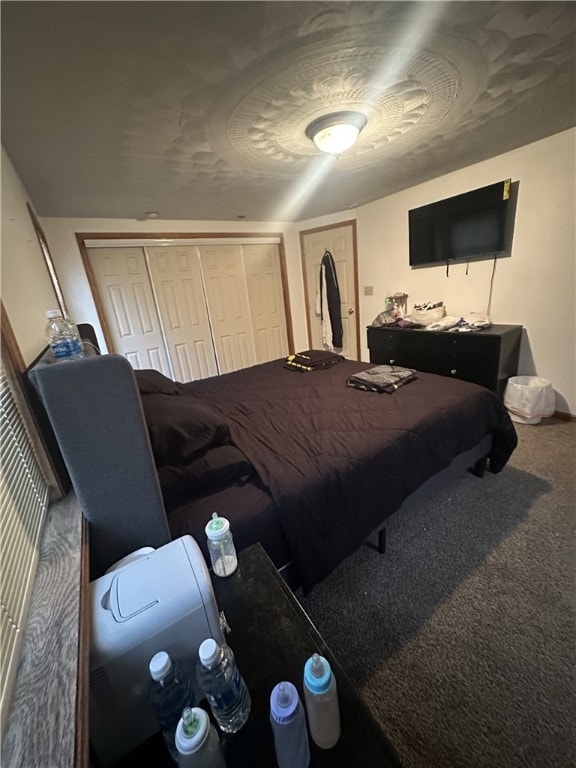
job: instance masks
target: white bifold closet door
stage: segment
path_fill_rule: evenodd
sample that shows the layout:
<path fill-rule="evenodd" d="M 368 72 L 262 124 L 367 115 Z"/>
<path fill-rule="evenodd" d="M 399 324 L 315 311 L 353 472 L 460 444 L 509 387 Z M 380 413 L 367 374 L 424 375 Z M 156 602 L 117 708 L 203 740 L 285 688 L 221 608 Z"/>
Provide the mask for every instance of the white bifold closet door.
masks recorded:
<path fill-rule="evenodd" d="M 286 355 L 288 351 L 287 333 L 278 245 L 258 244 L 180 245 L 114 248 L 87 248 L 90 267 L 114 351 L 127 357 L 135 368 L 154 368 L 179 381 L 188 381 L 228 372 Z"/>
<path fill-rule="evenodd" d="M 204 280 L 208 310 L 212 325 L 213 338 L 217 353 L 220 371 L 224 373 L 253 365 L 257 362 L 250 310 L 242 257 L 242 247 L 238 245 L 207 245 L 198 247 Z"/>
<path fill-rule="evenodd" d="M 256 359 L 258 363 L 279 358 L 288 354 L 288 346 L 286 320 L 278 247 L 273 244 L 249 244 L 242 246 L 244 267 L 252 324 L 252 330 L 256 352 Z"/>
<path fill-rule="evenodd" d="M 115 248 L 89 248 L 88 253 L 91 270 L 96 286 L 100 305 L 103 311 L 108 333 L 114 343 L 114 352 L 126 356 L 134 369 L 151 368 L 158 370 L 168 377 L 173 375 L 168 357 L 144 252 L 140 247 L 120 247 Z"/>
<path fill-rule="evenodd" d="M 150 268 L 150 275 L 156 298 L 166 346 L 172 366 L 173 379 L 183 382 L 200 379 L 217 374 L 218 370 L 204 294 L 202 275 L 199 260 L 194 246 L 146 247 Z"/>

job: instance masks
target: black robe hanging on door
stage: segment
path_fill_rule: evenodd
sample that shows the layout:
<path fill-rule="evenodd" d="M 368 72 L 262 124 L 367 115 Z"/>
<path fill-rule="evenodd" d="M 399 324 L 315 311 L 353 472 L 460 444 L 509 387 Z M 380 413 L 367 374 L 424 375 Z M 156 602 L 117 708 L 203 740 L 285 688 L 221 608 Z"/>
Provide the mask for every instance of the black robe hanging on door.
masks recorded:
<path fill-rule="evenodd" d="M 322 320 L 326 304 L 330 320 L 332 331 L 332 344 L 334 348 L 341 348 L 343 341 L 343 329 L 341 317 L 341 310 L 340 295 L 335 264 L 331 253 L 327 249 L 321 261 L 320 274 L 320 300 L 321 318 Z M 323 288 L 325 284 L 326 290 L 326 298 L 323 294 Z"/>

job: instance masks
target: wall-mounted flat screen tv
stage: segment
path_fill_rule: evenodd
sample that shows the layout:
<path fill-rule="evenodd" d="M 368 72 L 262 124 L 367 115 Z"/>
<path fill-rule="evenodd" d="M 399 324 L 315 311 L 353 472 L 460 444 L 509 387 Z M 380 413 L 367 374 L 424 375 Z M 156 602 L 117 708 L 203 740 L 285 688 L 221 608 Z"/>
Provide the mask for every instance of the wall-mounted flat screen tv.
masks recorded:
<path fill-rule="evenodd" d="M 492 258 L 506 249 L 507 213 L 512 180 L 508 179 L 497 183 L 417 208 L 409 211 L 409 262 L 411 267 L 430 266 L 456 262 Z"/>

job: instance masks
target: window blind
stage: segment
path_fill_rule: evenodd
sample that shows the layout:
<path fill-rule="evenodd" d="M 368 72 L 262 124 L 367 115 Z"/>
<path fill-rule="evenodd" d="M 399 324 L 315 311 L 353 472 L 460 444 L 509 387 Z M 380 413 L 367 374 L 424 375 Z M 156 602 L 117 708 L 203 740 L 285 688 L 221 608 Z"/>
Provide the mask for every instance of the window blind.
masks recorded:
<path fill-rule="evenodd" d="M 49 487 L 40 467 L 3 363 L 0 369 L 0 591 L 1 612 L 0 617 L 1 645 L 0 677 L 1 691 L 0 708 L 2 731 L 5 725 L 12 689 L 18 665 L 19 653 L 38 560 L 41 533 L 49 500 Z"/>

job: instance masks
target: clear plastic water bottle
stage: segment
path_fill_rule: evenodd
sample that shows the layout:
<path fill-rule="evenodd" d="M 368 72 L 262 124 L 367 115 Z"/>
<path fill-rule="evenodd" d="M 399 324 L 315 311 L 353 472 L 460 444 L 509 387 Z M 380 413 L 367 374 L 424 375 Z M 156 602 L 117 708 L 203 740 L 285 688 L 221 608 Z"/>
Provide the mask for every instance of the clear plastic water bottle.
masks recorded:
<path fill-rule="evenodd" d="M 188 708 L 184 709 L 176 730 L 175 742 L 178 753 L 178 762 L 179 768 L 227 768 L 216 729 L 210 722 L 208 715 L 202 708 Z"/>
<path fill-rule="evenodd" d="M 282 681 L 273 688 L 270 699 L 270 719 L 273 731 L 276 756 L 279 768 L 308 768 L 310 761 L 310 756 L 305 713 L 297 691 L 294 685 L 287 681 Z"/>
<path fill-rule="evenodd" d="M 214 639 L 210 638 L 203 641 L 199 648 L 199 663 L 197 669 L 198 682 L 208 701 L 213 714 L 221 730 L 228 733 L 235 733 L 243 727 L 249 717 L 251 706 L 251 698 L 245 682 L 239 671 L 233 652 L 229 646 L 225 644 L 219 645 Z"/>
<path fill-rule="evenodd" d="M 214 574 L 220 577 L 224 577 L 233 573 L 237 567 L 237 557 L 229 522 L 226 518 L 218 516 L 216 512 L 212 514 L 212 518 L 205 528 L 209 553 Z"/>
<path fill-rule="evenodd" d="M 46 335 L 52 352 L 56 361 L 75 359 L 83 356 L 83 349 L 79 333 L 76 326 L 70 318 L 64 317 L 61 310 L 47 310 L 46 317 L 48 321 L 46 327 Z"/>
<path fill-rule="evenodd" d="M 303 685 L 305 703 L 309 729 L 312 740 L 320 747 L 324 749 L 330 749 L 338 742 L 341 730 L 337 688 L 335 678 L 328 661 L 316 652 L 305 662 Z"/>
<path fill-rule="evenodd" d="M 178 761 L 178 752 L 175 745 L 175 733 L 184 708 L 194 706 L 194 691 L 191 678 L 179 664 L 173 662 L 168 653 L 164 651 L 160 651 L 153 656 L 149 664 L 149 669 L 152 680 L 150 686 L 150 704 L 159 724 L 169 751 L 174 760 Z"/>

